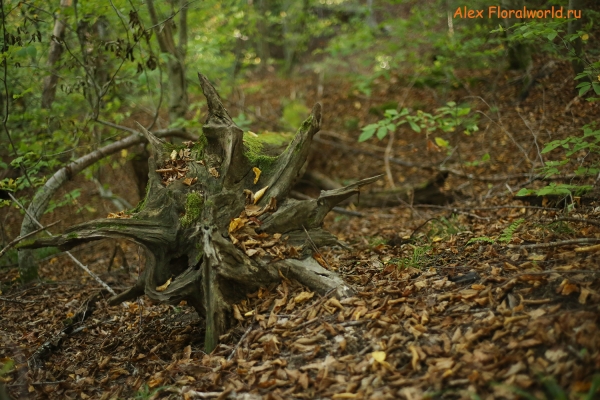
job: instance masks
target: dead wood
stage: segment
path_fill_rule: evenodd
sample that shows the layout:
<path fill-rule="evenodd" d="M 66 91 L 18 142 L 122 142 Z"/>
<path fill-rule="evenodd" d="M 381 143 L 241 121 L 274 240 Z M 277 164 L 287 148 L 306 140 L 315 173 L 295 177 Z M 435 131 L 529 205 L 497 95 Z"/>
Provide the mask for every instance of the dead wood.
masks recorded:
<path fill-rule="evenodd" d="M 321 106 L 318 102 L 283 153 L 272 157 L 256 154 L 256 148 L 231 119 L 218 94 L 205 76 L 199 74 L 200 83 L 208 105 L 208 116 L 203 128 L 203 136 L 196 142 L 187 142 L 180 146 L 171 145 L 142 128 L 143 133 L 151 147 L 148 188 L 145 199 L 133 210 L 120 218 L 101 219 L 74 226 L 61 236 L 22 242 L 20 248 L 55 246 L 66 249 L 101 238 L 127 239 L 136 242 L 144 249 L 146 256 L 145 269 L 134 286 L 110 299 L 109 303 L 114 305 L 145 294 L 154 301 L 176 304 L 184 300 L 206 319 L 205 351 L 210 352 L 217 346 L 219 338 L 231 325 L 233 314 L 232 305 L 249 294 L 280 280 L 284 276 L 294 279 L 320 294 L 333 293 L 338 297 L 350 296 L 353 290 L 336 274 L 323 267 L 311 257 L 315 247 L 340 244 L 335 236 L 321 228 L 323 220 L 333 207 L 360 191 L 361 187 L 377 180 L 380 176 L 365 179 L 348 186 L 322 191 L 318 199 L 300 200 L 289 198 L 290 189 L 303 171 L 313 137 L 321 126 Z"/>

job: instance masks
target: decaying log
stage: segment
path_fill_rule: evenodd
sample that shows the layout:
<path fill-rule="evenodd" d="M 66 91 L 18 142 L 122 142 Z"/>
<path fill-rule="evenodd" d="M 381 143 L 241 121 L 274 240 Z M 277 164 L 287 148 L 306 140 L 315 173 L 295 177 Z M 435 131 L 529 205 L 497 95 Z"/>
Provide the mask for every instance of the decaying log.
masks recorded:
<path fill-rule="evenodd" d="M 198 75 L 208 106 L 208 117 L 203 127 L 203 134 L 197 142 L 187 142 L 179 146 L 169 144 L 142 128 L 153 152 L 149 160 L 149 181 L 145 199 L 124 218 L 99 219 L 72 227 L 60 236 L 21 242 L 20 248 L 55 246 L 66 249 L 100 238 L 129 239 L 141 245 L 146 255 L 145 269 L 134 286 L 110 299 L 109 304 L 114 304 L 133 299 L 144 294 L 156 301 L 172 304 L 185 300 L 206 320 L 205 351 L 211 352 L 232 322 L 232 305 L 258 289 L 279 281 L 284 276 L 294 279 L 321 294 L 332 292 L 341 298 L 353 293 L 338 275 L 324 268 L 311 257 L 313 249 L 320 246 L 340 244 L 335 236 L 321 228 L 323 219 L 334 206 L 360 191 L 360 187 L 378 180 L 379 176 L 362 180 L 346 187 L 323 191 L 318 199 L 298 200 L 287 198 L 293 184 L 302 173 L 313 137 L 321 125 L 321 105 L 317 103 L 284 152 L 277 156 L 257 154 L 251 138 L 234 124 L 215 89 L 203 75 Z"/>
<path fill-rule="evenodd" d="M 357 205 L 363 207 L 390 207 L 405 204 L 421 204 L 444 205 L 452 202 L 452 196 L 440 190 L 448 176 L 448 172 L 444 171 L 437 174 L 434 178 L 423 183 L 417 186 L 404 186 L 391 189 L 377 189 L 367 190 L 360 193 L 360 197 Z M 307 180 L 318 187 L 325 189 L 341 188 L 343 186 L 318 171 L 307 171 L 302 180 Z"/>

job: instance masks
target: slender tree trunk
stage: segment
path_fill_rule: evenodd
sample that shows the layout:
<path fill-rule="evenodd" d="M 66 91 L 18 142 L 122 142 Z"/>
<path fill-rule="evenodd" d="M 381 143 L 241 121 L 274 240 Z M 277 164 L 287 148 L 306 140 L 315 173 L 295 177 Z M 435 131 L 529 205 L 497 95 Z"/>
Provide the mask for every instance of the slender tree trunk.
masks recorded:
<path fill-rule="evenodd" d="M 270 51 L 268 39 L 269 36 L 268 31 L 268 24 L 264 21 L 267 21 L 266 14 L 268 7 L 267 0 L 257 0 L 258 8 L 258 13 L 261 19 L 257 24 L 258 35 L 257 39 L 257 49 L 258 55 L 261 60 L 260 66 L 264 69 L 268 64 L 268 60 L 270 57 Z"/>
<path fill-rule="evenodd" d="M 165 53 L 169 55 L 167 63 L 167 73 L 169 84 L 169 117 L 171 124 L 180 118 L 184 118 L 188 108 L 187 84 L 185 76 L 185 59 L 187 40 L 187 7 L 182 0 L 177 1 L 177 5 L 181 7 L 179 11 L 179 45 L 175 44 L 173 32 L 173 21 L 169 20 L 161 24 L 158 17 L 154 4 L 154 0 L 147 0 L 148 9 L 161 52 Z"/>
<path fill-rule="evenodd" d="M 572 42 L 571 43 L 572 58 L 572 67 L 575 75 L 582 73 L 585 67 L 583 60 L 583 46 L 581 37 L 579 37 Z M 576 19 L 569 22 L 568 27 L 568 35 L 575 34 L 582 28 L 582 23 L 581 19 Z M 569 10 L 582 10 L 584 4 L 583 0 L 569 0 Z"/>
<path fill-rule="evenodd" d="M 510 43 L 508 49 L 509 65 L 511 69 L 522 70 L 527 71 L 531 66 L 532 61 L 531 58 L 531 51 L 528 45 L 521 43 Z M 512 10 L 523 9 L 524 4 L 524 0 L 502 0 L 501 3 L 503 9 Z M 522 20 L 512 17 L 514 18 L 507 18 L 503 19 L 504 27 L 509 28 Z"/>
<path fill-rule="evenodd" d="M 48 57 L 48 66 L 52 74 L 45 78 L 43 86 L 41 107 L 45 109 L 49 109 L 54 101 L 56 93 L 56 89 L 59 78 L 56 68 L 63 52 L 63 47 L 61 43 L 64 38 L 64 34 L 66 26 L 66 21 L 62 12 L 55 20 L 52 39 L 50 45 L 50 49 Z M 63 10 L 66 8 L 71 6 L 73 0 L 61 0 L 60 6 Z"/>

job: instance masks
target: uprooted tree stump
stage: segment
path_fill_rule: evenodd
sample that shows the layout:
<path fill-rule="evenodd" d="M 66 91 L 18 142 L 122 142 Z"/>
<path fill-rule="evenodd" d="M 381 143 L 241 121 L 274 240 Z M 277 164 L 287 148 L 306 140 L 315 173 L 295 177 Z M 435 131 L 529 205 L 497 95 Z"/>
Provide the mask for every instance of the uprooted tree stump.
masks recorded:
<path fill-rule="evenodd" d="M 267 156 L 251 136 L 245 138 L 241 129 L 237 127 L 224 107 L 217 92 L 204 75 L 198 74 L 208 105 L 208 115 L 200 140 L 176 146 L 163 141 L 142 128 L 142 132 L 151 144 L 152 154 L 149 160 L 149 181 L 145 199 L 131 213 L 121 213 L 112 218 L 95 220 L 72 227 L 60 236 L 23 243 L 21 247 L 30 248 L 52 246 L 68 249 L 89 241 L 105 238 L 129 239 L 141 245 L 146 255 L 146 267 L 134 286 L 109 300 L 109 304 L 115 305 L 145 294 L 153 300 L 173 304 L 186 300 L 206 321 L 205 349 L 208 353 L 216 347 L 219 337 L 228 329 L 233 317 L 233 304 L 243 299 L 246 295 L 280 280 L 282 276 L 294 279 L 322 295 L 334 289 L 338 297 L 350 295 L 352 291 L 337 274 L 325 269 L 310 256 L 317 246 L 340 244 L 335 236 L 321 228 L 324 217 L 337 204 L 359 191 L 360 187 L 379 178 L 373 177 L 339 189 L 323 191 L 317 200 L 296 200 L 287 197 L 292 186 L 301 173 L 309 152 L 311 142 L 321 123 L 321 106 L 318 102 L 283 153 L 277 156 Z"/>

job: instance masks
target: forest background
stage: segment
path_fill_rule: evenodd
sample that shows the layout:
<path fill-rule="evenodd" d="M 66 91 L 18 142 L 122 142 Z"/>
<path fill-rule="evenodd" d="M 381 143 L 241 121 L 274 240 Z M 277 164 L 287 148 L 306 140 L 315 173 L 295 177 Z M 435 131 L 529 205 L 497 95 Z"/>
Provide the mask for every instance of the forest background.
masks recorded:
<path fill-rule="evenodd" d="M 33 300 L 40 309 L 56 307 L 40 300 L 48 283 L 66 282 L 79 268 L 58 249 L 16 250 L 14 240 L 39 229 L 36 220 L 58 233 L 72 225 L 108 215 L 121 217 L 145 198 L 149 153 L 138 124 L 175 144 L 199 138 L 208 107 L 197 78 L 198 71 L 212 80 L 235 123 L 244 131 L 273 137 L 277 145 L 299 127 L 316 101 L 323 104 L 323 123 L 313 145 L 307 171 L 293 191 L 298 198 L 317 197 L 322 189 L 333 189 L 369 176 L 384 174 L 380 182 L 325 221 L 328 226 L 355 249 L 350 259 L 366 261 L 365 271 L 354 270 L 347 275 L 387 277 L 405 271 L 413 279 L 433 265 L 469 263 L 442 258 L 459 243 L 492 258 L 499 251 L 510 265 L 518 259 L 508 247 L 571 240 L 571 246 L 596 244 L 598 239 L 598 190 L 600 129 L 596 125 L 600 95 L 599 8 L 595 1 L 577 0 L 428 0 L 374 0 L 120 1 L 1 1 L 2 57 L 0 67 L 0 199 L 1 295 L 6 316 Z M 520 389 L 541 396 L 545 393 L 594 393 L 599 383 L 592 372 L 600 364 L 598 342 L 575 345 L 574 354 L 546 360 L 580 358 L 583 366 L 571 380 L 559 376 L 569 365 L 536 375 L 533 368 L 510 371 L 497 359 L 497 375 L 488 379 L 460 377 L 449 393 L 446 385 L 429 390 L 421 374 L 419 383 L 393 381 L 404 398 L 431 393 L 452 396 L 463 390 L 474 395 L 518 395 Z M 125 242 L 101 242 L 78 252 L 92 270 L 110 285 L 136 278 L 141 258 L 136 247 Z M 13 396 L 48 396 L 47 380 L 69 381 L 69 370 L 50 379 L 28 367 L 16 337 L 5 338 L 1 374 Z M 553 296 L 573 296 L 592 325 L 579 328 L 592 338 L 598 326 L 597 291 L 597 262 L 579 258 L 570 264 L 573 270 L 596 270 L 578 279 L 557 279 Z M 136 395 L 168 395 L 164 388 L 195 386 L 178 378 L 142 379 L 125 372 L 111 375 L 131 381 L 123 392 L 76 384 L 64 384 L 59 390 L 91 396 L 109 393 L 127 398 Z M 61 320 L 75 314 L 69 309 L 44 316 L 44 324 L 34 335 L 18 317 L 1 317 L 37 346 L 56 333 Z M 219 382 L 197 388 L 198 392 L 255 391 L 275 397 L 274 387 L 257 378 L 234 390 Z M 575 18 L 518 18 L 499 10 L 576 10 Z M 293 387 L 327 392 L 318 376 L 307 375 L 308 383 L 286 374 Z M 415 364 L 432 356 L 415 345 L 403 361 L 417 371 Z M 95 281 L 78 278 L 64 299 L 90 291 Z M 322 257 L 342 271 L 345 258 L 335 250 Z M 547 253 L 517 266 L 523 268 L 553 259 Z M 354 388 L 354 393 L 373 393 L 368 384 Z M 463 276 L 471 271 L 457 269 L 451 275 Z M 511 380 L 493 389 L 489 382 Z M 369 286 L 360 279 L 351 278 L 352 284 Z M 231 335 L 231 347 L 243 335 Z M 168 307 L 160 313 L 181 312 Z M 592 256 L 597 249 L 579 252 Z"/>

